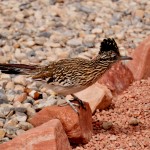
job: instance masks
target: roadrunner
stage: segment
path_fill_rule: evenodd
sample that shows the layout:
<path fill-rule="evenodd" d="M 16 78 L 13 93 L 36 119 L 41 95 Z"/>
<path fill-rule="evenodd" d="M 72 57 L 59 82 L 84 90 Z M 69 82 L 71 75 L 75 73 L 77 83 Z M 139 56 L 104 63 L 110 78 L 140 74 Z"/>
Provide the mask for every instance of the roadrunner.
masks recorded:
<path fill-rule="evenodd" d="M 120 60 L 130 60 L 133 58 L 126 56 L 122 56 L 120 55 L 118 47 L 114 39 L 108 38 L 109 39 L 104 39 L 101 43 L 100 50 L 98 54 L 94 59 L 90 60 L 79 58 L 73 58 L 63 59 L 58 61 L 50 62 L 49 65 L 45 66 L 36 65 L 14 64 L 0 64 L 0 69 L 2 73 L 12 74 L 16 74 L 29 75 L 34 79 L 36 79 L 45 80 L 52 90 L 56 93 L 64 96 L 68 95 L 72 95 L 75 99 L 80 100 L 76 97 L 75 97 L 74 93 L 78 92 L 88 87 L 96 82 L 112 65 L 113 64 Z M 66 100 L 69 105 L 74 109 L 74 111 L 78 113 L 77 109 L 75 107 L 74 103 L 73 103 L 68 100 Z M 84 107 L 83 102 L 82 105 Z"/>

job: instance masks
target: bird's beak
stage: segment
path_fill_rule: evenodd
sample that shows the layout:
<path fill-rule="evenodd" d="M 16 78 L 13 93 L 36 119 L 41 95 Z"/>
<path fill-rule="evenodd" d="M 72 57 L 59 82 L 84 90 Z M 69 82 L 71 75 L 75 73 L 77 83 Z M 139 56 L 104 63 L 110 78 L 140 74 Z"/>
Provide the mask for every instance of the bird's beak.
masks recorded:
<path fill-rule="evenodd" d="M 132 57 L 126 56 L 121 56 L 120 55 L 119 60 L 132 60 Z"/>

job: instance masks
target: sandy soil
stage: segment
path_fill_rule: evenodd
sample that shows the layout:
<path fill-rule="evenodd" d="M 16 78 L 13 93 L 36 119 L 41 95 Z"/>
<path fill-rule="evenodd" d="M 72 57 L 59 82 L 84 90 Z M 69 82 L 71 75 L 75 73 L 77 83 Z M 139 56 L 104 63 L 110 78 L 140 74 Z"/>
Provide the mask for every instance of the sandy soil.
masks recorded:
<path fill-rule="evenodd" d="M 84 149 L 89 150 L 150 150 L 150 78 L 148 79 L 134 82 L 129 88 L 120 95 L 113 99 L 113 104 L 107 110 L 97 111 L 93 117 L 93 120 L 94 134 L 91 140 L 88 144 L 84 145 L 76 146 L 73 147 L 74 150 L 80 150 Z M 103 129 L 106 128 L 107 124 L 111 126 L 112 123 L 112 127 L 109 129 Z"/>

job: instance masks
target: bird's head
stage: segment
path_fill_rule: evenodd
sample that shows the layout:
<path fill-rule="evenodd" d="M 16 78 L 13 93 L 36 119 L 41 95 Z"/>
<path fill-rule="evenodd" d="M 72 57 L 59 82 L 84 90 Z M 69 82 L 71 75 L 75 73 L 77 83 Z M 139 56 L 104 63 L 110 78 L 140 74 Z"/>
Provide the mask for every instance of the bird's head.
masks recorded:
<path fill-rule="evenodd" d="M 132 60 L 132 58 L 127 56 L 121 56 L 119 50 L 119 49 L 114 39 L 112 38 L 113 39 L 109 38 L 106 38 L 108 39 L 104 39 L 101 43 L 99 54 L 100 54 L 101 60 L 106 61 L 110 61 L 108 62 L 113 63 L 119 60 Z"/>

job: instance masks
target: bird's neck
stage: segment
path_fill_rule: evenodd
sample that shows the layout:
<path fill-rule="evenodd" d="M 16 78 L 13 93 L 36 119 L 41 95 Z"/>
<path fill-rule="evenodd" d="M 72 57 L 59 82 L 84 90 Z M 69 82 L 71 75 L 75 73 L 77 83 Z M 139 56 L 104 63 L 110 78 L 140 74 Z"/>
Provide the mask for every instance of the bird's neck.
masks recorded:
<path fill-rule="evenodd" d="M 104 59 L 99 55 L 91 61 L 91 65 L 96 69 L 103 70 L 104 71 L 110 68 L 111 66 L 114 62 L 110 61 L 106 59 Z"/>

